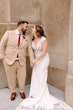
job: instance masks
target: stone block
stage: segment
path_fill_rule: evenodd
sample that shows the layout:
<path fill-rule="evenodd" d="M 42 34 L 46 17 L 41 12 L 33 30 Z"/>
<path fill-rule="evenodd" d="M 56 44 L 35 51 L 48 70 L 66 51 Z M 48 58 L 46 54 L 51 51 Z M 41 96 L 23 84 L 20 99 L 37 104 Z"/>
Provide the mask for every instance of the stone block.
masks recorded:
<path fill-rule="evenodd" d="M 31 23 L 37 23 L 41 22 L 41 13 L 39 0 L 35 1 L 37 0 L 32 1 L 34 0 L 15 0 L 17 1 L 13 0 L 10 0 L 10 14 L 11 22 L 16 22 L 20 20 L 25 20 Z"/>
<path fill-rule="evenodd" d="M 7 29 L 7 25 L 5 24 L 0 24 L 0 40 Z"/>
<path fill-rule="evenodd" d="M 66 75 L 66 71 L 56 68 L 52 67 L 49 67 L 48 78 L 48 83 L 58 88 L 59 89 L 64 91 L 65 89 L 65 83 Z"/>
<path fill-rule="evenodd" d="M 9 0 L 0 0 L 0 23 L 10 22 L 8 21 L 10 21 L 10 17 L 9 12 L 10 14 L 9 10 L 10 12 L 9 6 L 10 8 L 9 4 Z"/>
<path fill-rule="evenodd" d="M 70 105 L 73 107 L 73 78 L 69 77 L 67 77 L 66 82 L 65 95 L 65 101 Z"/>
<path fill-rule="evenodd" d="M 4 88 L 8 86 L 7 84 L 7 80 L 6 75 L 3 64 L 0 60 L 0 88 Z"/>
<path fill-rule="evenodd" d="M 73 78 L 73 61 L 69 61 L 68 66 L 68 72 L 67 76 Z"/>

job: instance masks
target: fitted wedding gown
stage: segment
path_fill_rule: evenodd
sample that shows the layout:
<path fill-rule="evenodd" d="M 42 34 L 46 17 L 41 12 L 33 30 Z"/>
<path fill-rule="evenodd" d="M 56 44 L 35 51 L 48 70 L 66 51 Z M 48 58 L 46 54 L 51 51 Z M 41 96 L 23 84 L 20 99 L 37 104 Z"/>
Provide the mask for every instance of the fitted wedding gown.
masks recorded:
<path fill-rule="evenodd" d="M 58 99 L 57 99 L 51 95 L 50 94 L 48 88 L 47 82 L 48 68 L 50 60 L 49 58 L 49 54 L 47 52 L 44 57 L 39 60 L 34 66 L 32 72 L 31 84 L 30 89 L 29 98 L 27 98 L 21 102 L 17 108 L 15 109 L 18 110 L 73 110 L 72 108 L 65 103 L 61 101 Z M 34 51 L 35 57 L 36 58 L 41 54 L 42 50 L 42 42 L 47 39 L 44 37 L 42 37 L 39 42 L 35 45 L 34 41 L 33 43 L 32 41 L 32 47 Z"/>

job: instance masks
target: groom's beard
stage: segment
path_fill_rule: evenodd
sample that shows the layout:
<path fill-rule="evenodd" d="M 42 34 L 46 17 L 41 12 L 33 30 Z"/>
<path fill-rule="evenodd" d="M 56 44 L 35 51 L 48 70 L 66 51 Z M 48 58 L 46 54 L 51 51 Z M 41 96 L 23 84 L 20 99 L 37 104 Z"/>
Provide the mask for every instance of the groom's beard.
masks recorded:
<path fill-rule="evenodd" d="M 23 39 L 25 39 L 26 30 L 22 30 L 24 29 L 21 30 L 23 35 Z"/>
<path fill-rule="evenodd" d="M 25 35 L 26 34 L 26 30 L 23 30 L 22 28 L 22 34 Z"/>
<path fill-rule="evenodd" d="M 27 33 L 24 31 L 22 31 L 23 35 L 25 35 Z"/>

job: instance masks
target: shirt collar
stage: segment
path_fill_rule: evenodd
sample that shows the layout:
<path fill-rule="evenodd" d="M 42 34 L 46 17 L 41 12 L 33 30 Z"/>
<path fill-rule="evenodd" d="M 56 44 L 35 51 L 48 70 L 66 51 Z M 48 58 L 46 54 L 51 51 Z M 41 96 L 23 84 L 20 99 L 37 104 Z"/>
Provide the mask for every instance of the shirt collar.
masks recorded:
<path fill-rule="evenodd" d="M 16 35 L 21 34 L 18 30 L 19 29 L 16 29 L 16 34 L 18 34 Z"/>

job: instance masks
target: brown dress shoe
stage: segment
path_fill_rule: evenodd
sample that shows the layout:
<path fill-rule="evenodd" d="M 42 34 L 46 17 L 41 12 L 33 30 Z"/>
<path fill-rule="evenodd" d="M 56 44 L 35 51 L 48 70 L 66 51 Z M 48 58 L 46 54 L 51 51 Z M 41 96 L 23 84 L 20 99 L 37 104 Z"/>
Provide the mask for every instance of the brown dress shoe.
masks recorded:
<path fill-rule="evenodd" d="M 26 98 L 24 91 L 23 93 L 20 93 L 21 98 L 24 99 Z"/>
<path fill-rule="evenodd" d="M 11 95 L 11 100 L 15 100 L 16 96 L 16 92 L 13 92 Z"/>

